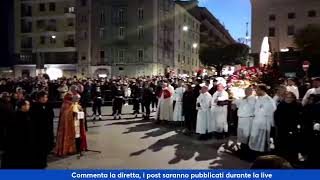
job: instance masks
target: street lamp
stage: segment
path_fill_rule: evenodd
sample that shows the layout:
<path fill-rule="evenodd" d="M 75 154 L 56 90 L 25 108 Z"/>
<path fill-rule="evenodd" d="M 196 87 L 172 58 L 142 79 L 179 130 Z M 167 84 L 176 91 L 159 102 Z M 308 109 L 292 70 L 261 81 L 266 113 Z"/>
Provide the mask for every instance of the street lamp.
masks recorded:
<path fill-rule="evenodd" d="M 198 43 L 193 43 L 193 47 L 195 50 L 198 46 Z"/>
<path fill-rule="evenodd" d="M 54 39 L 57 37 L 54 35 L 52 35 L 51 38 Z"/>
<path fill-rule="evenodd" d="M 187 32 L 189 29 L 189 27 L 187 26 L 183 26 L 183 31 Z"/>

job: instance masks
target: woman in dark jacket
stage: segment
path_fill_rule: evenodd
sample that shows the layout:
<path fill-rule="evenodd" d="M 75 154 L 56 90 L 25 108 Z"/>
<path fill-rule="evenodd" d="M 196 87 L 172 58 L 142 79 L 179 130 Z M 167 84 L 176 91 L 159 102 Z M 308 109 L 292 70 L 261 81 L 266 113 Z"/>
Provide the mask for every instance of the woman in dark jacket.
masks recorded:
<path fill-rule="evenodd" d="M 284 97 L 284 101 L 280 102 L 278 105 L 274 115 L 275 119 L 276 133 L 275 145 L 278 155 L 283 157 L 291 162 L 297 160 L 301 145 L 299 139 L 301 139 L 301 135 L 300 131 L 301 129 L 302 107 L 297 101 L 295 95 L 291 92 L 286 92 Z"/>
<path fill-rule="evenodd" d="M 32 157 L 30 149 L 32 145 L 32 141 L 33 139 L 30 119 L 29 112 L 30 104 L 27 100 L 22 100 L 17 103 L 17 111 L 12 121 L 8 122 L 7 134 L 6 138 L 5 149 L 3 156 L 2 163 L 2 169 L 28 169 L 32 168 L 31 161 L 31 157 Z"/>

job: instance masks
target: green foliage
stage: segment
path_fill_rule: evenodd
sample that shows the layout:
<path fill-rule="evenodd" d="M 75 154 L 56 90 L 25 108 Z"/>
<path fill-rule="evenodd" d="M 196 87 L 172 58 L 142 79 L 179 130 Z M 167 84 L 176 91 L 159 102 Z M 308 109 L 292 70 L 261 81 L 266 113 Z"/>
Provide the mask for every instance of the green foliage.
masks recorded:
<path fill-rule="evenodd" d="M 216 68 L 218 75 L 220 75 L 222 70 L 223 66 L 228 65 L 240 64 L 244 63 L 249 52 L 249 48 L 248 46 L 244 44 L 236 43 L 237 44 L 232 44 L 222 48 L 218 48 L 206 47 L 201 49 L 200 52 L 200 59 L 203 64 L 207 66 L 211 66 Z"/>

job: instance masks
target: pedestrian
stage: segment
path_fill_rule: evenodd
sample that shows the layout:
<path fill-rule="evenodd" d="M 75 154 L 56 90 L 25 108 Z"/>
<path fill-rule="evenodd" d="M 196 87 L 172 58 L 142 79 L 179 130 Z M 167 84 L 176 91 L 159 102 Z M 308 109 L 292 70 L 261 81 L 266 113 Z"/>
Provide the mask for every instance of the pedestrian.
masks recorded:
<path fill-rule="evenodd" d="M 297 101 L 295 94 L 292 92 L 286 92 L 284 101 L 280 103 L 277 107 L 277 109 L 274 114 L 274 118 L 276 130 L 275 148 L 278 155 L 286 159 L 291 162 L 296 162 L 298 159 L 298 154 L 302 151 L 299 151 L 302 144 L 300 135 L 302 115 L 302 106 Z"/>
<path fill-rule="evenodd" d="M 122 107 L 124 103 L 124 95 L 125 95 L 124 91 L 118 83 L 116 86 L 116 89 L 113 95 L 113 113 L 114 119 L 117 119 L 117 117 L 120 121 L 122 112 Z"/>
<path fill-rule="evenodd" d="M 246 158 L 249 157 L 249 152 L 250 154 L 248 143 L 249 145 L 249 142 L 250 134 L 254 117 L 255 105 L 256 101 L 256 97 L 252 95 L 253 93 L 253 89 L 249 87 L 245 89 L 245 97 L 241 99 L 235 100 L 234 99 L 233 104 L 235 104 L 238 109 L 237 113 L 238 117 L 237 139 L 237 142 L 240 143 L 240 154 L 242 158 Z"/>
<path fill-rule="evenodd" d="M 98 92 L 94 94 L 93 99 L 92 112 L 93 110 L 93 118 L 95 121 L 98 116 L 100 122 L 102 119 L 101 109 L 103 102 L 101 94 L 101 92 Z"/>
<path fill-rule="evenodd" d="M 303 96 L 302 105 L 305 106 L 307 104 L 309 96 L 312 94 L 320 94 L 320 78 L 318 77 L 314 79 L 313 82 L 313 88 L 309 89 L 306 93 L 304 97 Z"/>
<path fill-rule="evenodd" d="M 228 93 L 224 90 L 224 86 L 222 84 L 218 84 L 217 87 L 217 91 L 213 94 L 212 99 L 211 108 L 212 114 L 212 118 L 214 122 L 214 131 L 216 134 L 218 138 L 222 138 L 222 137 L 227 135 L 228 131 L 228 124 L 227 120 L 228 114 L 228 103 L 229 97 Z"/>
<path fill-rule="evenodd" d="M 175 89 L 173 97 L 173 104 L 174 108 L 173 115 L 173 121 L 178 122 L 183 122 L 184 120 L 184 116 L 182 114 L 182 103 L 183 95 L 185 91 L 185 86 L 184 88 L 183 80 L 180 79 L 178 82 L 177 88 Z"/>
<path fill-rule="evenodd" d="M 182 115 L 184 116 L 185 122 L 185 128 L 183 132 L 187 135 L 191 135 L 192 132 L 195 132 L 196 126 L 193 124 L 196 124 L 196 118 L 197 114 L 196 105 L 197 98 L 195 98 L 191 84 L 187 84 L 186 89 L 183 95 L 182 102 Z"/>
<path fill-rule="evenodd" d="M 2 92 L 0 95 L 0 133 L 0 149 L 1 151 L 4 147 L 4 144 L 6 135 L 7 125 L 13 118 L 13 114 L 14 110 L 12 105 L 10 101 L 11 99 L 10 94 L 7 92 Z"/>
<path fill-rule="evenodd" d="M 149 85 L 148 83 L 145 83 L 142 97 L 142 103 L 146 111 L 146 113 L 144 117 L 145 120 L 149 120 L 150 119 L 151 109 L 150 111 L 151 104 L 153 97 L 153 90 Z"/>
<path fill-rule="evenodd" d="M 255 110 L 253 122 L 250 134 L 249 142 L 249 146 L 252 151 L 253 149 L 253 155 L 260 155 L 264 153 L 270 152 L 271 148 L 271 144 L 273 143 L 270 136 L 271 136 L 271 128 L 274 127 L 274 113 L 276 109 L 276 105 L 273 99 L 266 93 L 267 89 L 267 85 L 261 84 L 257 86 L 256 92 L 257 98 L 255 106 Z"/>
<path fill-rule="evenodd" d="M 163 87 L 161 93 L 160 93 L 158 109 L 157 108 L 156 118 L 158 123 L 161 121 L 172 121 L 173 117 L 173 106 L 172 97 L 173 95 L 170 89 L 169 88 L 167 83 L 163 83 Z"/>
<path fill-rule="evenodd" d="M 209 137 L 208 134 L 209 133 L 213 132 L 214 128 L 214 122 L 211 117 L 211 114 L 210 109 L 211 105 L 212 97 L 208 91 L 208 87 L 204 86 L 203 86 L 201 90 L 201 93 L 197 99 L 197 110 L 198 110 L 197 114 L 197 118 L 196 133 L 200 134 L 199 139 L 200 140 L 208 140 Z"/>
<path fill-rule="evenodd" d="M 72 100 L 73 96 L 71 93 L 67 93 L 64 98 L 64 100 L 60 110 L 59 122 L 58 125 L 57 133 L 55 150 L 54 151 L 55 155 L 60 156 L 71 155 L 76 153 L 77 151 L 76 147 L 75 124 L 75 115 L 73 111 L 73 104 Z"/>
<path fill-rule="evenodd" d="M 29 113 L 30 105 L 29 101 L 22 100 L 17 103 L 17 110 L 15 113 L 14 118 L 10 121 L 8 123 L 5 143 L 5 147 L 3 155 L 1 164 L 3 169 L 29 169 L 33 168 L 32 163 L 33 151 L 32 153 L 31 148 L 33 144 L 32 142 L 34 138 L 33 136 L 33 132 Z"/>
<path fill-rule="evenodd" d="M 48 96 L 45 91 L 41 91 L 37 93 L 35 102 L 31 104 L 30 113 L 30 117 L 34 132 L 34 138 L 33 142 L 34 142 L 33 146 L 31 147 L 34 153 L 33 162 L 33 168 L 39 169 L 43 169 L 47 167 L 47 156 L 52 150 L 54 146 L 54 142 L 53 123 L 54 113 L 52 108 L 48 104 Z"/>

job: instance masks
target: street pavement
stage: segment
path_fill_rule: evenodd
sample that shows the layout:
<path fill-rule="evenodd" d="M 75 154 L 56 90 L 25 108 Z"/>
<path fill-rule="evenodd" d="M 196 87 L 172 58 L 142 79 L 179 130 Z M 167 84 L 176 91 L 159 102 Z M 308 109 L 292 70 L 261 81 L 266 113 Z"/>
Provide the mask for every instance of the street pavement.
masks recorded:
<path fill-rule="evenodd" d="M 89 130 L 87 134 L 87 138 L 89 149 L 93 151 L 85 152 L 83 156 L 80 157 L 77 155 L 61 158 L 50 156 L 49 161 L 48 169 L 219 169 L 223 168 L 236 169 L 250 168 L 250 163 L 240 159 L 231 153 L 230 149 L 234 143 L 234 137 L 227 140 L 212 140 L 205 142 L 198 141 L 196 136 L 188 137 L 181 133 L 182 128 L 178 126 L 160 125 L 155 124 L 151 121 L 144 121 L 141 117 L 135 118 L 129 113 L 132 112 L 132 106 L 124 106 L 123 110 L 125 115 L 122 116 L 123 120 L 113 120 L 111 113 L 111 107 L 103 107 L 103 117 L 102 121 L 91 122 L 91 116 L 89 119 Z M 59 110 L 55 109 L 56 116 L 59 116 Z M 88 114 L 92 114 L 90 109 L 88 107 Z M 57 125 L 58 118 L 56 118 L 55 123 Z M 102 153 L 92 152 L 94 151 L 100 151 Z"/>

